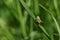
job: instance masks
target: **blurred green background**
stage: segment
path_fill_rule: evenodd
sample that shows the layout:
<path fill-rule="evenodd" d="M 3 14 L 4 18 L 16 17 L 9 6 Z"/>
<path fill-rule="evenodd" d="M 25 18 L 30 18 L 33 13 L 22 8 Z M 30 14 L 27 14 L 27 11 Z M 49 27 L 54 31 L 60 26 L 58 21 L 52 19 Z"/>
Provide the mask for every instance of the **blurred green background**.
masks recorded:
<path fill-rule="evenodd" d="M 0 0 L 0 40 L 60 40 L 60 0 Z M 36 22 L 36 17 L 39 16 L 42 22 L 41 24 L 40 22 L 40 24 Z"/>

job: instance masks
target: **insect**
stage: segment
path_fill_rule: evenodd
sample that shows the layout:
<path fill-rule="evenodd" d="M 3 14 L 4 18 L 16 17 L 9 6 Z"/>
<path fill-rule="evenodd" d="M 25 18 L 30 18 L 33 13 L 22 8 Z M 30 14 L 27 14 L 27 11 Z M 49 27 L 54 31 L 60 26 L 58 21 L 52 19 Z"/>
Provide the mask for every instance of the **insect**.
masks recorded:
<path fill-rule="evenodd" d="M 36 17 L 36 22 L 40 24 L 42 22 L 39 16 Z"/>

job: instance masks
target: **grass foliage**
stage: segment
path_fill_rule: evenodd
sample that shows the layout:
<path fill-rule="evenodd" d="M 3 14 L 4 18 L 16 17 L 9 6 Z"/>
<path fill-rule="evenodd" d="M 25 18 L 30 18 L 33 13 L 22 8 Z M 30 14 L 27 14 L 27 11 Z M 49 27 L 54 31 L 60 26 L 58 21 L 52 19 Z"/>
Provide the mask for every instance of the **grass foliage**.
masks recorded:
<path fill-rule="evenodd" d="M 0 40 L 60 40 L 60 0 L 0 0 Z M 41 23 L 37 23 L 36 21 L 36 17 L 39 16 L 42 22 Z"/>

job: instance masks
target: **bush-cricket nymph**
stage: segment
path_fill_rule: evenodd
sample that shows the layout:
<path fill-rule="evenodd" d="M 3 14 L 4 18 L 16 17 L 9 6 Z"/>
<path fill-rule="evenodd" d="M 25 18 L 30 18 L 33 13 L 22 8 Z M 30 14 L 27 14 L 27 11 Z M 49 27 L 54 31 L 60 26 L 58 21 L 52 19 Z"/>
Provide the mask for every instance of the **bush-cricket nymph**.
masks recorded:
<path fill-rule="evenodd" d="M 40 24 L 42 22 L 39 16 L 36 17 L 36 22 Z"/>

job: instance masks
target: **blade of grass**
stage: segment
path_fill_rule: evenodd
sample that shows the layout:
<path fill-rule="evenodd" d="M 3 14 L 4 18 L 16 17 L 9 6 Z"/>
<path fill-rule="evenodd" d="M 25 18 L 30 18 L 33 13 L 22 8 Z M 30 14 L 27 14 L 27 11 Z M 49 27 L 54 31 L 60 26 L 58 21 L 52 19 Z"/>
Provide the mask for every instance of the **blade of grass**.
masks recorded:
<path fill-rule="evenodd" d="M 39 7 L 39 1 L 38 0 L 34 0 L 34 11 L 35 15 L 39 15 L 39 10 L 40 12 Z"/>
<path fill-rule="evenodd" d="M 48 37 L 49 37 L 49 35 L 46 31 L 43 26 L 39 24 L 39 26 Z"/>
<path fill-rule="evenodd" d="M 33 20 L 30 16 L 30 33 L 34 32 L 33 31 Z M 33 37 L 30 37 L 30 40 L 33 40 Z"/>
<path fill-rule="evenodd" d="M 25 40 L 27 36 L 26 30 L 25 21 L 23 18 L 22 13 L 21 6 L 18 0 L 17 1 L 17 6 L 16 4 L 17 10 L 18 15 L 19 13 L 19 21 L 21 24 L 22 25 L 18 25 L 21 27 L 22 31 L 22 33 Z"/>
<path fill-rule="evenodd" d="M 48 37 L 50 40 L 49 35 L 43 26 L 39 24 L 40 25 L 38 25 L 41 29 Z M 34 22 L 35 26 L 38 26 L 35 24 Z"/>
<path fill-rule="evenodd" d="M 46 39 L 43 40 L 49 40 L 49 39 L 43 32 L 43 34 Z"/>
<path fill-rule="evenodd" d="M 26 5 L 29 7 L 31 6 L 31 0 L 27 0 L 29 1 L 26 0 Z"/>
<path fill-rule="evenodd" d="M 24 2 L 23 0 L 20 0 L 20 2 L 27 11 L 31 17 L 35 20 L 35 16 L 32 12 Z"/>
<path fill-rule="evenodd" d="M 59 20 L 59 15 L 60 17 L 59 12 L 58 4 L 57 1 L 59 0 L 53 0 L 54 6 L 56 10 L 58 18 Z"/>
<path fill-rule="evenodd" d="M 57 30 L 59 34 L 59 38 L 60 36 L 60 30 L 59 25 L 55 18 L 52 14 L 52 12 L 51 12 L 42 5 L 40 4 L 39 6 L 41 7 L 50 14 L 56 25 Z"/>

